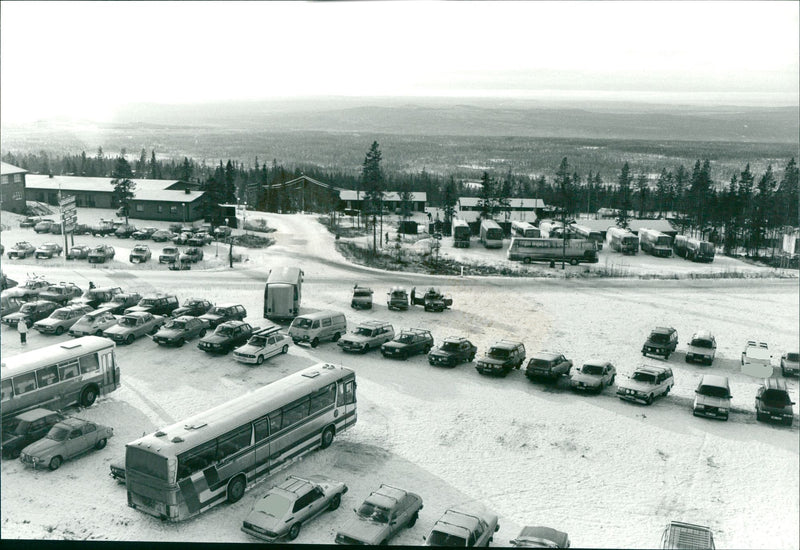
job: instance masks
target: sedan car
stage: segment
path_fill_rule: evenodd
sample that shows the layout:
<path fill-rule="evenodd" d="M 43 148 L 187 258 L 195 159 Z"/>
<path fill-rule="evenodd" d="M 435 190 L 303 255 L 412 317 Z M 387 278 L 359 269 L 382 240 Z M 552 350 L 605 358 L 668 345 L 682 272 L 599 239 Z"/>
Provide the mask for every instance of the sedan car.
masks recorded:
<path fill-rule="evenodd" d="M 193 316 L 181 316 L 176 318 L 168 320 L 153 337 L 153 341 L 160 345 L 172 345 L 178 347 L 182 346 L 186 341 L 196 337 L 204 337 L 210 325 L 205 321 Z"/>
<path fill-rule="evenodd" d="M 164 317 L 152 314 L 148 312 L 134 312 L 123 316 L 119 319 L 117 324 L 107 329 L 103 332 L 103 336 L 119 343 L 132 344 L 135 339 L 146 334 L 155 334 L 164 322 Z"/>
<path fill-rule="evenodd" d="M 67 252 L 65 256 L 67 260 L 78 259 L 84 259 L 88 258 L 89 253 L 92 249 L 87 245 L 73 245 Z"/>
<path fill-rule="evenodd" d="M 265 359 L 281 353 L 286 354 L 289 348 L 290 338 L 285 332 L 281 332 L 279 326 L 273 326 L 254 333 L 245 345 L 235 349 L 233 353 L 234 359 L 240 362 L 259 365 L 263 363 Z"/>
<path fill-rule="evenodd" d="M 37 223 L 34 227 L 34 231 L 37 233 L 50 233 L 52 226 L 56 223 L 54 220 L 44 219 Z"/>
<path fill-rule="evenodd" d="M 36 322 L 49 316 L 53 311 L 59 307 L 57 303 L 41 300 L 24 303 L 17 312 L 7 315 L 2 318 L 2 323 L 7 325 L 16 327 L 18 322 L 25 322 L 29 328 Z"/>
<path fill-rule="evenodd" d="M 302 525 L 323 512 L 335 510 L 339 507 L 342 497 L 349 489 L 343 482 L 331 480 L 319 475 L 304 477 L 290 476 L 282 483 L 274 487 L 255 503 L 251 511 L 242 523 L 241 531 L 267 542 L 274 542 L 282 538 L 293 540 L 298 536 Z"/>
<path fill-rule="evenodd" d="M 171 316 L 174 317 L 178 317 L 183 315 L 187 315 L 197 317 L 202 315 L 209 311 L 214 306 L 207 300 L 195 298 L 190 298 L 185 301 L 182 306 L 179 307 L 172 311 Z"/>
<path fill-rule="evenodd" d="M 17 458 L 23 448 L 40 439 L 46 435 L 53 425 L 65 419 L 62 414 L 43 408 L 38 408 L 21 413 L 2 425 L 2 457 Z"/>
<path fill-rule="evenodd" d="M 145 240 L 150 238 L 158 229 L 154 227 L 144 227 L 139 229 L 132 234 L 132 238 L 138 240 Z"/>
<path fill-rule="evenodd" d="M 796 352 L 786 352 L 781 357 L 781 371 L 784 376 L 792 375 L 796 376 L 800 375 L 800 353 Z"/>
<path fill-rule="evenodd" d="M 150 248 L 146 245 L 142 244 L 137 244 L 139 245 L 134 246 L 130 253 L 129 258 L 130 263 L 144 263 L 150 260 L 152 255 Z"/>
<path fill-rule="evenodd" d="M 36 249 L 33 245 L 26 241 L 18 242 L 8 250 L 7 255 L 8 259 L 23 259 L 34 254 Z"/>
<path fill-rule="evenodd" d="M 34 323 L 33 328 L 42 334 L 51 334 L 60 335 L 70 328 L 83 316 L 93 310 L 89 305 L 74 305 L 60 308 L 55 310 L 46 318 L 38 321 Z"/>
<path fill-rule="evenodd" d="M 60 284 L 48 286 L 44 291 L 39 294 L 39 299 L 55 302 L 63 306 L 73 298 L 81 296 L 83 292 L 76 284 L 61 282 Z"/>
<path fill-rule="evenodd" d="M 55 256 L 60 256 L 63 251 L 63 247 L 57 243 L 52 242 L 42 243 L 35 251 L 34 256 L 37 259 L 50 259 Z"/>
<path fill-rule="evenodd" d="M 203 250 L 197 247 L 192 246 L 185 249 L 179 256 L 179 262 L 187 262 L 196 263 L 203 259 Z"/>
<path fill-rule="evenodd" d="M 88 263 L 104 263 L 108 260 L 112 260 L 114 258 L 115 252 L 114 248 L 108 245 L 101 245 L 103 244 L 93 247 L 88 256 Z"/>
<path fill-rule="evenodd" d="M 431 350 L 428 354 L 428 358 L 429 364 L 453 367 L 462 362 L 469 362 L 473 361 L 477 352 L 477 347 L 464 337 L 449 337 L 444 340 L 442 345 Z"/>
<path fill-rule="evenodd" d="M 592 391 L 600 393 L 604 387 L 613 385 L 615 379 L 616 371 L 614 365 L 606 361 L 593 360 L 586 363 L 570 377 L 570 386 L 573 390 L 582 391 Z"/>
<path fill-rule="evenodd" d="M 127 292 L 113 295 L 112 299 L 98 305 L 97 309 L 105 309 L 114 314 L 120 315 L 124 313 L 127 308 L 137 305 L 142 299 L 140 294 L 135 292 Z"/>
<path fill-rule="evenodd" d="M 516 538 L 508 542 L 513 546 L 518 547 L 549 548 L 570 548 L 570 541 L 567 533 L 551 528 L 542 526 L 525 526 Z"/>
<path fill-rule="evenodd" d="M 371 545 L 386 544 L 401 528 L 410 527 L 414 525 L 423 506 L 422 498 L 416 494 L 390 485 L 382 484 L 378 490 L 372 492 L 355 512 L 356 516 L 339 529 L 335 537 L 335 542 L 339 544 L 352 545 Z"/>
<path fill-rule="evenodd" d="M 494 533 L 499 531 L 498 516 L 492 512 L 475 505 L 469 505 L 449 508 L 434 525 L 427 537 L 424 538 L 426 546 L 488 547 L 493 540 Z"/>
<path fill-rule="evenodd" d="M 253 327 L 249 324 L 241 321 L 228 321 L 217 326 L 214 332 L 202 338 L 198 344 L 198 348 L 208 353 L 220 353 L 225 354 L 237 347 L 244 345 L 250 338 L 254 331 Z"/>
<path fill-rule="evenodd" d="M 155 242 L 163 242 L 170 241 L 174 237 L 173 233 L 167 230 L 157 230 L 149 237 Z"/>
<path fill-rule="evenodd" d="M 102 336 L 103 331 L 117 324 L 117 319 L 109 310 L 102 309 L 89 312 L 82 317 L 69 329 L 70 336 L 77 337 L 85 336 L 89 335 Z"/>
<path fill-rule="evenodd" d="M 20 459 L 23 464 L 34 467 L 35 469 L 44 468 L 55 470 L 59 468 L 63 461 L 93 449 L 103 449 L 107 443 L 107 439 L 113 436 L 113 429 L 105 426 L 74 417 L 69 417 L 53 426 L 44 438 L 25 447 L 21 452 Z"/>
<path fill-rule="evenodd" d="M 168 246 L 163 248 L 159 257 L 159 263 L 175 263 L 178 259 L 180 253 L 178 248 L 173 246 Z"/>

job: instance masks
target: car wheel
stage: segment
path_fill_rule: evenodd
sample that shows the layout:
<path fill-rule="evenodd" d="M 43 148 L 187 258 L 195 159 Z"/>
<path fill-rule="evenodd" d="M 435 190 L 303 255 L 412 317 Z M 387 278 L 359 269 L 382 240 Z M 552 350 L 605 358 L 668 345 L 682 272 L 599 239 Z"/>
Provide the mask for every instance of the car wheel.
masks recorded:
<path fill-rule="evenodd" d="M 84 389 L 81 394 L 80 399 L 80 404 L 84 407 L 88 407 L 92 405 L 96 401 L 97 395 L 97 389 L 93 386 L 89 386 Z"/>
<path fill-rule="evenodd" d="M 781 367 L 781 370 L 782 376 L 786 377 L 786 372 L 784 367 Z"/>
<path fill-rule="evenodd" d="M 315 337 L 311 342 L 311 346 L 312 348 L 316 348 L 317 347 L 319 343 L 319 339 Z"/>
<path fill-rule="evenodd" d="M 290 541 L 296 539 L 299 534 L 301 527 L 301 526 L 300 522 L 293 524 L 289 530 L 287 537 Z"/>
<path fill-rule="evenodd" d="M 406 359 L 407 361 L 408 356 L 407 352 L 402 352 L 400 355 L 400 359 L 405 361 Z"/>
<path fill-rule="evenodd" d="M 335 432 L 333 427 L 329 426 L 323 432 L 321 438 L 321 448 L 324 449 L 329 447 L 332 443 L 334 439 Z"/>
<path fill-rule="evenodd" d="M 257 364 L 259 365 L 263 364 L 264 360 L 264 356 L 262 355 L 258 355 L 257 360 Z"/>
<path fill-rule="evenodd" d="M 663 396 L 667 396 L 670 390 L 670 387 L 667 387 L 664 392 L 663 395 Z"/>
<path fill-rule="evenodd" d="M 667 360 L 669 359 L 670 353 L 671 352 L 667 352 L 664 356 L 664 359 Z"/>
<path fill-rule="evenodd" d="M 654 396 L 651 394 L 647 396 L 647 398 L 645 399 L 645 403 L 646 405 L 650 405 L 652 404 L 654 400 Z"/>
<path fill-rule="evenodd" d="M 102 332 L 103 331 L 99 330 L 95 332 L 95 336 L 101 337 L 102 336 Z"/>
<path fill-rule="evenodd" d="M 96 442 L 95 447 L 98 450 L 102 449 L 106 446 L 107 442 L 107 438 L 102 438 Z"/>
<path fill-rule="evenodd" d="M 528 257 L 527 257 L 523 259 L 523 263 L 525 264 L 529 264 L 531 263 L 531 259 Z"/>
<path fill-rule="evenodd" d="M 689 357 L 688 354 L 685 358 L 685 362 L 688 363 L 690 363 L 691 362 Z"/>
<path fill-rule="evenodd" d="M 615 375 L 612 375 L 612 376 L 609 382 L 609 387 L 613 385 L 615 381 Z"/>
<path fill-rule="evenodd" d="M 246 486 L 246 482 L 244 476 L 238 476 L 229 482 L 227 490 L 227 498 L 228 502 L 233 503 L 239 501 L 242 497 L 245 491 Z"/>
<path fill-rule="evenodd" d="M 282 353 L 284 354 L 288 353 L 288 349 L 289 349 L 288 345 L 284 345 L 282 348 Z"/>
<path fill-rule="evenodd" d="M 337 342 L 340 339 L 341 335 L 342 334 L 338 333 L 339 332 L 335 333 L 332 340 L 333 342 Z"/>
<path fill-rule="evenodd" d="M 369 350 L 370 348 L 369 344 L 365 344 L 364 349 L 363 347 L 362 353 L 366 354 Z"/>
<path fill-rule="evenodd" d="M 176 343 L 176 347 L 181 347 L 183 346 L 185 342 L 184 338 L 179 338 Z"/>
<path fill-rule="evenodd" d="M 575 258 L 572 258 L 569 263 L 570 263 L 570 265 L 574 266 L 578 265 L 579 261 Z"/>
<path fill-rule="evenodd" d="M 55 333 L 56 335 L 60 335 L 63 334 L 64 330 L 65 329 L 61 326 L 60 326 L 56 328 Z"/>
<path fill-rule="evenodd" d="M 132 344 L 134 342 L 135 338 L 133 334 L 129 334 L 125 340 L 125 344 L 128 345 Z"/>
<path fill-rule="evenodd" d="M 199 333 L 199 337 L 202 338 L 206 335 L 206 329 L 202 329 Z"/>
<path fill-rule="evenodd" d="M 415 512 L 411 517 L 407 523 L 407 527 L 410 528 L 414 526 L 418 518 L 418 512 Z"/>
<path fill-rule="evenodd" d="M 341 494 L 337 494 L 333 496 L 329 504 L 328 509 L 331 511 L 336 510 L 339 506 L 341 502 Z"/>
<path fill-rule="evenodd" d="M 57 470 L 60 466 L 62 462 L 62 458 L 60 456 L 56 456 L 51 459 L 51 460 L 48 466 L 50 470 Z"/>

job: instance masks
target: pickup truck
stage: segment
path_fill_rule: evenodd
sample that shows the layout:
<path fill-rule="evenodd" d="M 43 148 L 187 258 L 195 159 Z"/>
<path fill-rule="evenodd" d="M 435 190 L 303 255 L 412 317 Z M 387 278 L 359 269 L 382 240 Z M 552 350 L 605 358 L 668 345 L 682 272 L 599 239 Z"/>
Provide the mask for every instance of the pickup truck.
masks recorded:
<path fill-rule="evenodd" d="M 423 507 L 423 500 L 419 495 L 385 484 L 381 484 L 380 488 L 369 495 L 358 509 L 354 509 L 356 516 L 338 530 L 335 539 L 336 544 L 353 545 L 385 545 L 403 527 L 411 527 L 417 522 L 419 512 Z"/>
<path fill-rule="evenodd" d="M 416 329 L 402 330 L 393 340 L 385 343 L 381 346 L 381 352 L 384 357 L 397 357 L 404 360 L 411 355 L 422 353 L 427 354 L 434 345 L 434 340 L 429 330 Z"/>
<path fill-rule="evenodd" d="M 234 348 L 244 345 L 250 338 L 255 330 L 260 330 L 259 326 L 255 329 L 250 324 L 240 321 L 227 321 L 217 326 L 214 332 L 202 338 L 198 344 L 198 348 L 209 353 L 219 353 L 226 354 Z"/>
<path fill-rule="evenodd" d="M 531 380 L 541 378 L 555 380 L 564 375 L 569 375 L 573 364 L 571 360 L 566 359 L 564 355 L 550 352 L 540 352 L 532 355 L 527 365 L 525 375 Z"/>

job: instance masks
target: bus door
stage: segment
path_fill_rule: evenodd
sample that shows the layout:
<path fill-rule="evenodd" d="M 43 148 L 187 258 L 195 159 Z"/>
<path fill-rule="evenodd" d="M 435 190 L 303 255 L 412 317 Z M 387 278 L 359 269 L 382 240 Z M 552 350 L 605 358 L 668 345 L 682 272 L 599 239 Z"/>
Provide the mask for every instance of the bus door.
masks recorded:
<path fill-rule="evenodd" d="M 101 372 L 103 373 L 103 386 L 113 388 L 117 387 L 118 379 L 118 372 L 116 368 L 113 349 L 99 351 L 99 360 Z"/>
<path fill-rule="evenodd" d="M 345 421 L 342 429 L 352 426 L 356 421 L 356 386 L 355 379 L 352 379 L 338 382 L 337 394 L 337 409 L 344 415 Z"/>
<path fill-rule="evenodd" d="M 281 409 L 270 414 L 271 434 L 269 448 L 270 452 L 269 456 L 270 468 L 276 467 L 283 463 L 296 457 L 319 443 L 319 431 L 312 429 L 312 423 L 308 417 L 310 405 L 310 399 L 306 397 Z"/>

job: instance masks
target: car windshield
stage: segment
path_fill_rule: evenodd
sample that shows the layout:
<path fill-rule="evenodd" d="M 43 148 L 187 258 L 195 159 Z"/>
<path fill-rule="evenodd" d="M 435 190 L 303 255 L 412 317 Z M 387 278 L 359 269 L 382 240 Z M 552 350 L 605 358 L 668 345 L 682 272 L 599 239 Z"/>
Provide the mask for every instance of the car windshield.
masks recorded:
<path fill-rule="evenodd" d="M 655 376 L 651 374 L 641 372 L 637 372 L 633 375 L 632 379 L 636 381 L 646 382 L 651 384 L 655 382 Z"/>
<path fill-rule="evenodd" d="M 388 523 L 389 512 L 387 509 L 365 502 L 360 507 L 357 512 L 359 516 L 381 523 Z"/>
<path fill-rule="evenodd" d="M 67 311 L 59 310 L 52 313 L 51 318 L 55 319 L 64 320 L 69 319 L 69 312 Z"/>
<path fill-rule="evenodd" d="M 402 335 L 396 340 L 401 343 L 405 343 L 409 344 L 413 342 L 413 338 L 414 339 L 412 335 Z"/>
<path fill-rule="evenodd" d="M 729 394 L 727 389 L 722 387 L 706 385 L 702 385 L 697 391 L 702 395 L 711 397 L 724 398 L 728 398 Z"/>
<path fill-rule="evenodd" d="M 546 367 L 550 366 L 551 362 L 549 360 L 537 358 L 534 358 L 532 361 L 533 365 L 541 367 Z"/>
<path fill-rule="evenodd" d="M 150 299 L 144 298 L 146 299 L 142 299 L 139 303 L 140 306 L 151 306 L 156 304 L 156 300 L 154 299 Z"/>
<path fill-rule="evenodd" d="M 491 348 L 488 354 L 489 357 L 501 359 L 505 359 L 509 357 L 510 350 L 501 348 Z"/>
<path fill-rule="evenodd" d="M 251 338 L 248 344 L 255 346 L 262 347 L 266 345 L 266 338 L 262 336 L 258 336 Z"/>
<path fill-rule="evenodd" d="M 172 320 L 165 325 L 166 328 L 175 329 L 184 329 L 186 326 L 186 322 L 182 320 Z"/>
<path fill-rule="evenodd" d="M 299 328 L 306 329 L 311 327 L 312 323 L 311 319 L 297 318 L 292 322 L 292 326 Z"/>
<path fill-rule="evenodd" d="M 133 250 L 133 252 L 138 252 L 142 253 L 146 252 L 147 249 L 143 247 L 135 247 Z"/>
<path fill-rule="evenodd" d="M 130 317 L 123 317 L 119 320 L 119 324 L 122 326 L 127 326 L 131 327 L 136 325 L 136 318 Z"/>
<path fill-rule="evenodd" d="M 95 252 L 104 253 L 105 249 L 103 246 L 97 246 L 91 251 Z"/>
<path fill-rule="evenodd" d="M 405 299 L 407 296 L 405 292 L 406 291 L 394 291 L 396 292 L 392 292 L 391 296 L 392 298 L 401 299 Z"/>
<path fill-rule="evenodd" d="M 218 307 L 214 307 L 211 311 L 210 313 L 214 315 L 226 315 L 228 312 L 226 308 Z"/>
<path fill-rule="evenodd" d="M 434 530 L 432 530 L 426 544 L 433 546 L 465 547 L 466 547 L 466 539 L 458 535 L 454 535 Z"/>
<path fill-rule="evenodd" d="M 173 254 L 178 252 L 178 249 L 176 248 L 164 248 L 163 251 L 163 253 L 168 254 Z"/>
<path fill-rule="evenodd" d="M 800 361 L 800 354 L 796 353 L 788 353 L 786 357 L 788 361 L 796 362 Z"/>
<path fill-rule="evenodd" d="M 20 312 L 23 313 L 30 313 L 35 311 L 36 309 L 36 305 L 34 304 L 26 304 L 21 307 Z"/>
<path fill-rule="evenodd" d="M 603 367 L 599 365 L 586 364 L 582 367 L 581 372 L 588 375 L 603 375 Z"/>
<path fill-rule="evenodd" d="M 791 404 L 790 398 L 787 392 L 780 390 L 768 390 L 763 393 L 762 399 L 767 406 L 780 407 L 784 407 Z"/>
<path fill-rule="evenodd" d="M 690 345 L 695 347 L 711 349 L 713 346 L 711 340 L 705 339 L 696 339 L 692 340 Z"/>
<path fill-rule="evenodd" d="M 46 437 L 47 438 L 56 441 L 65 441 L 69 433 L 68 429 L 59 426 L 55 426 L 51 428 Z"/>
<path fill-rule="evenodd" d="M 118 295 L 113 298 L 112 297 L 111 303 L 121 304 L 125 304 L 127 302 L 128 298 L 128 297 L 120 295 Z"/>
<path fill-rule="evenodd" d="M 443 351 L 458 351 L 459 347 L 459 343 L 455 342 L 445 342 L 441 347 L 442 352 Z"/>
<path fill-rule="evenodd" d="M 354 296 L 357 297 L 367 297 L 372 295 L 372 291 L 359 289 L 354 291 Z"/>
<path fill-rule="evenodd" d="M 289 510 L 292 503 L 288 498 L 282 495 L 270 493 L 263 498 L 257 501 L 253 509 L 258 512 L 277 518 L 283 518 Z"/>
<path fill-rule="evenodd" d="M 657 343 L 667 343 L 668 341 L 668 335 L 661 333 L 651 333 L 650 338 L 651 341 Z"/>
<path fill-rule="evenodd" d="M 355 334 L 359 335 L 368 336 L 372 336 L 372 329 L 370 328 L 362 327 L 358 327 L 356 331 L 355 330 Z"/>
<path fill-rule="evenodd" d="M 29 422 L 25 422 L 18 418 L 13 418 L 7 423 L 3 424 L 3 433 L 12 433 L 18 435 L 23 435 L 26 433 Z"/>
<path fill-rule="evenodd" d="M 230 336 L 234 333 L 231 327 L 223 326 L 219 326 L 215 332 L 219 335 L 224 336 Z"/>

